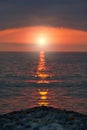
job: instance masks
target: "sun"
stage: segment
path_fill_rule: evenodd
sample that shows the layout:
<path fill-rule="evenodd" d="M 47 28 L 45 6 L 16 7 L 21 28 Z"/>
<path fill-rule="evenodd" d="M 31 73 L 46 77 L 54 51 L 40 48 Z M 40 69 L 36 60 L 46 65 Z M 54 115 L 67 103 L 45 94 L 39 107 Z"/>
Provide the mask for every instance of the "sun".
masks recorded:
<path fill-rule="evenodd" d="M 46 41 L 46 38 L 44 37 L 39 37 L 38 40 L 38 44 L 42 46 L 45 45 Z"/>
<path fill-rule="evenodd" d="M 49 43 L 49 34 L 45 32 L 40 32 L 38 31 L 35 36 L 34 41 L 35 39 L 35 44 L 37 44 L 38 48 L 42 50 L 43 48 L 45 51 L 45 47 L 46 49 Z"/>

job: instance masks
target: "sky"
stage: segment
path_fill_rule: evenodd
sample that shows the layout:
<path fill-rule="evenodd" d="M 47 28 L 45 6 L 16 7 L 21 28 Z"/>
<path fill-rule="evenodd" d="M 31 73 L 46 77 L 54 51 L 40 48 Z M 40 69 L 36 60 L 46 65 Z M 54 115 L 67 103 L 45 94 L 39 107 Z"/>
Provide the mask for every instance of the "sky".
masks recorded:
<path fill-rule="evenodd" d="M 87 0 L 0 0 L 0 51 L 38 51 L 44 49 L 42 50 L 49 51 L 76 51 L 87 52 Z M 39 39 L 41 38 L 45 39 L 45 43 L 43 47 L 39 43 Z"/>

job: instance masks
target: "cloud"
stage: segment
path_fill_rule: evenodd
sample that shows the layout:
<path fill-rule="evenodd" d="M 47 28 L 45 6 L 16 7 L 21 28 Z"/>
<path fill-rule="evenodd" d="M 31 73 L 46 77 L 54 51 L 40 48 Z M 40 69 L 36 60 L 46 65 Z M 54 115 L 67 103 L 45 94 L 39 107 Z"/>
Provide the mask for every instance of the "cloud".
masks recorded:
<path fill-rule="evenodd" d="M 0 3 L 0 29 L 2 30 L 8 28 L 13 28 L 29 26 L 39 26 L 37 25 L 44 26 L 48 26 L 61 27 L 72 28 L 76 29 L 83 30 L 87 31 L 87 0 L 1 0 Z"/>

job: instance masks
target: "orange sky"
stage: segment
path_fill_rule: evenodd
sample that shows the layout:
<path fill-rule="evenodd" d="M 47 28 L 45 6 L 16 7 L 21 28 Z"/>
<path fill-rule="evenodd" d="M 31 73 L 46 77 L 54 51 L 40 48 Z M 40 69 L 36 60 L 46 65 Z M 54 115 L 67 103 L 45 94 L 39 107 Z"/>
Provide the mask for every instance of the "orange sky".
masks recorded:
<path fill-rule="evenodd" d="M 59 46 L 61 46 L 61 51 L 75 51 L 73 50 L 80 51 L 87 51 L 87 32 L 85 31 L 76 30 L 72 29 L 62 28 L 46 27 L 37 26 L 35 27 L 26 27 L 9 29 L 0 31 L 0 51 L 5 51 L 3 50 L 8 51 L 10 50 L 11 52 L 11 48 L 13 51 L 14 49 L 12 49 L 12 45 L 14 43 L 20 44 L 19 49 L 15 46 L 15 51 L 17 50 L 18 51 L 23 51 L 23 49 L 24 47 L 24 51 L 33 50 L 34 50 L 36 46 L 39 47 L 38 43 L 36 42 L 38 42 L 38 38 L 40 38 L 41 34 L 46 40 L 46 44 L 45 48 L 49 49 L 50 50 L 54 49 L 53 50 L 53 51 L 58 50 L 59 52 Z M 32 47 L 29 46 L 29 48 L 25 49 L 24 46 L 22 49 L 21 45 L 25 44 L 29 45 L 30 43 L 32 44 L 36 44 L 34 48 L 34 46 Z M 7 46 L 9 42 L 11 46 L 11 47 L 6 48 L 6 44 Z"/>

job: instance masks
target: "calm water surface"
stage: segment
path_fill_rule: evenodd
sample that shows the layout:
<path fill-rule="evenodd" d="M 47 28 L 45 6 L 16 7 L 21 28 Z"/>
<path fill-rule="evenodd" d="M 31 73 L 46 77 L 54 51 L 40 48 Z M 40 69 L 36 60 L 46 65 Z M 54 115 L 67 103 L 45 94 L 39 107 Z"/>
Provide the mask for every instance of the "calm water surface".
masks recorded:
<path fill-rule="evenodd" d="M 34 52 L 26 53 L 22 53 L 0 52 L 0 114 L 22 109 L 29 108 L 36 106 L 43 106 L 41 105 L 47 106 L 51 106 L 56 108 L 60 108 L 70 110 L 76 111 L 85 114 L 87 114 L 87 53 L 55 53 L 49 52 L 49 53 L 41 51 L 40 53 L 32 53 Z"/>

